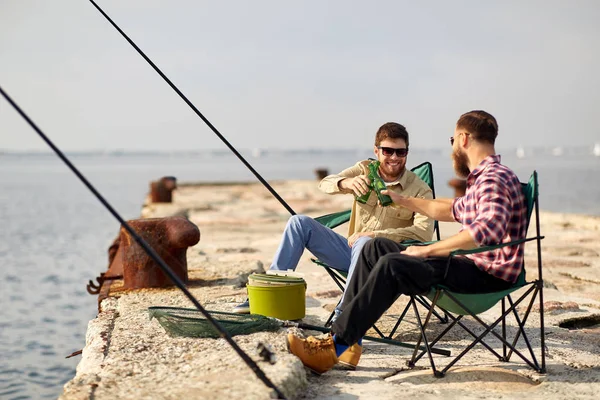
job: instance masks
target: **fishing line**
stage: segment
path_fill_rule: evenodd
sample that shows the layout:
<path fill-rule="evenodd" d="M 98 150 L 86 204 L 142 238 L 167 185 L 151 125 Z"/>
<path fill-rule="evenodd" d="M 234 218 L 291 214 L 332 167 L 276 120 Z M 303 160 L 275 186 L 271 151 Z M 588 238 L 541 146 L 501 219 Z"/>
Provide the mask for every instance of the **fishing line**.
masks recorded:
<path fill-rule="evenodd" d="M 159 266 L 161 269 L 171 280 L 186 296 L 202 314 L 215 328 L 219 332 L 220 336 L 226 340 L 244 361 L 254 372 L 259 379 L 268 387 L 272 388 L 277 394 L 279 398 L 286 399 L 283 394 L 271 381 L 258 366 L 237 344 L 228 333 L 203 307 L 185 286 L 180 279 L 146 241 L 137 234 L 131 227 L 85 177 L 71 162 L 63 153 L 40 129 L 0 86 L 0 93 L 11 105 L 48 145 L 105 207 L 119 222 L 136 241 Z"/>
<path fill-rule="evenodd" d="M 255 176 L 270 192 L 287 210 L 292 215 L 296 215 L 295 211 L 288 205 L 270 185 L 244 158 L 227 140 L 214 126 L 194 105 L 149 58 L 120 28 L 93 0 L 89 0 L 93 5 L 107 20 L 131 45 L 150 65 L 196 114 L 199 117 L 203 120 L 206 124 L 225 144 Z"/>

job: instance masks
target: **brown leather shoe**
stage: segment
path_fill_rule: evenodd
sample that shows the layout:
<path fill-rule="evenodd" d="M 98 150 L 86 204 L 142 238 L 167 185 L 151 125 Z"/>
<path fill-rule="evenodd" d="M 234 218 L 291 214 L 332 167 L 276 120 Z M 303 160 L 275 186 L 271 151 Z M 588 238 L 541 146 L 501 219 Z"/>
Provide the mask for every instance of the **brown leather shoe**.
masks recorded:
<path fill-rule="evenodd" d="M 362 346 L 356 343 L 351 346 L 342 353 L 339 357 L 338 361 L 345 369 L 355 370 L 361 356 L 362 352 Z"/>
<path fill-rule="evenodd" d="M 287 347 L 290 352 L 300 358 L 303 364 L 312 371 L 319 375 L 331 369 L 338 361 L 336 354 L 333 338 L 329 335 L 324 339 L 318 339 L 311 336 L 305 339 L 298 337 L 292 333 L 288 333 L 287 338 Z"/>

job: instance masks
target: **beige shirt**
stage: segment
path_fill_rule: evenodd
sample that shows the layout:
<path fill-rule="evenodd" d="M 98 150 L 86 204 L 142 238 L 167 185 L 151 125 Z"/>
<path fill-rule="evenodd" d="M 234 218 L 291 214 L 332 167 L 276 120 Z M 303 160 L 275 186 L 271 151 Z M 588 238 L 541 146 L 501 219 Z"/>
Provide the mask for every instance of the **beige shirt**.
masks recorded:
<path fill-rule="evenodd" d="M 431 241 L 435 224 L 433 220 L 421 214 L 413 212 L 403 207 L 393 205 L 384 207 L 379 204 L 376 195 L 372 194 L 365 205 L 354 200 L 349 224 L 348 237 L 357 232 L 374 232 L 375 237 L 384 237 L 398 242 L 410 239 L 421 241 Z M 428 185 L 409 170 L 405 170 L 401 178 L 393 184 L 388 186 L 388 189 L 405 196 L 429 199 L 433 198 L 432 192 Z M 352 190 L 344 190 L 339 187 L 339 182 L 346 178 L 352 178 L 359 175 L 368 175 L 368 168 L 369 160 L 364 160 L 336 175 L 329 175 L 319 182 L 319 190 L 329 194 L 354 194 Z"/>

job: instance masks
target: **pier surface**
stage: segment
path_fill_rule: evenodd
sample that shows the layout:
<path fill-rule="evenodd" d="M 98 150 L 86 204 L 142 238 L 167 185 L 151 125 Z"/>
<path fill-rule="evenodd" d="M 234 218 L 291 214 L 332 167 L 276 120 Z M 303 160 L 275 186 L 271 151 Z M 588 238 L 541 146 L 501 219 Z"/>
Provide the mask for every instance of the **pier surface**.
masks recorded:
<path fill-rule="evenodd" d="M 422 359 L 413 370 L 405 366 L 412 350 L 365 341 L 364 352 L 356 372 L 336 368 L 320 377 L 307 371 L 296 357 L 286 352 L 285 329 L 233 337 L 239 346 L 251 356 L 271 380 L 290 398 L 348 399 L 357 398 L 493 398 L 597 398 L 600 386 L 600 217 L 542 212 L 541 219 L 545 287 L 544 291 L 548 374 L 538 374 L 516 357 L 508 363 L 500 362 L 478 345 L 441 379 L 433 377 L 427 361 Z M 89 323 L 85 346 L 75 377 L 65 385 L 61 399 L 171 399 L 188 398 L 267 399 L 273 394 L 223 339 L 174 338 L 169 336 L 156 320 L 148 320 L 148 306 L 194 307 L 178 289 L 122 290 L 122 281 L 115 280 L 106 288 L 99 315 Z M 189 289 L 208 310 L 228 311 L 246 298 L 245 282 L 248 275 L 268 269 L 289 215 L 262 185 L 250 183 L 181 185 L 174 193 L 174 202 L 169 204 L 144 204 L 141 217 L 186 216 L 201 230 L 200 242 L 188 250 Z M 341 294 L 324 270 L 310 262 L 311 254 L 306 251 L 297 269 L 307 282 L 305 323 L 323 324 Z M 272 183 L 275 189 L 297 213 L 317 216 L 350 208 L 350 196 L 331 196 L 318 192 L 316 181 L 283 181 Z M 407 302 L 403 295 L 377 323 L 382 330 L 390 330 Z M 409 314 L 395 337 L 413 344 L 419 336 L 414 317 Z M 456 354 L 471 341 L 466 333 L 459 332 L 441 346 Z M 260 342 L 270 345 L 277 355 L 273 365 L 260 359 L 255 349 Z M 525 246 L 529 278 L 537 275 L 535 245 Z M 455 224 L 441 224 L 442 237 L 452 235 L 459 227 Z M 539 333 L 532 333 L 534 348 L 539 351 Z M 436 364 L 445 365 L 444 356 L 435 356 Z M 431 329 L 438 332 L 444 326 L 436 321 Z M 532 326 L 539 316 L 532 314 L 527 326 Z M 483 319 L 491 321 L 493 310 L 483 314 Z M 335 229 L 345 236 L 346 225 Z"/>

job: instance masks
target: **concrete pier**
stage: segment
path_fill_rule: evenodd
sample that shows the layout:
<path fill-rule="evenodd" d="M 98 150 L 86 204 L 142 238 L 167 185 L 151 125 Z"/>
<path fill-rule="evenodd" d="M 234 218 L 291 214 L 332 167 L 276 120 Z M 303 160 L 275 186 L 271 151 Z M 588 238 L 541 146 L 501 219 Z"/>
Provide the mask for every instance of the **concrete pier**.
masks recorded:
<path fill-rule="evenodd" d="M 486 349 L 477 347 L 457 364 L 443 379 L 434 378 L 427 362 L 423 360 L 412 370 L 405 366 L 412 350 L 365 341 L 365 352 L 356 371 L 350 372 L 337 368 L 319 377 L 307 371 L 296 357 L 288 353 L 285 344 L 285 329 L 234 337 L 235 341 L 254 359 L 272 381 L 290 398 L 350 399 L 440 398 L 596 398 L 600 388 L 600 329 L 592 322 L 600 318 L 600 218 L 575 215 L 543 213 L 541 227 L 546 238 L 543 243 L 546 313 L 547 375 L 537 374 L 516 357 L 508 363 L 499 362 Z M 121 279 L 107 281 L 99 315 L 89 323 L 85 346 L 75 377 L 65 385 L 61 399 L 136 399 L 145 398 L 178 399 L 182 398 L 267 399 L 273 394 L 255 375 L 223 339 L 171 338 L 156 320 L 149 321 L 147 307 L 152 306 L 193 307 L 177 288 L 125 290 Z M 261 184 L 179 185 L 170 204 L 146 202 L 140 217 L 147 218 L 184 215 L 200 228 L 203 238 L 187 252 L 189 289 L 207 309 L 227 311 L 246 298 L 245 282 L 248 275 L 268 268 L 289 215 Z M 351 199 L 347 196 L 328 196 L 318 191 L 314 181 L 273 182 L 274 188 L 296 212 L 316 216 L 349 208 Z M 310 262 L 311 255 L 306 251 L 297 270 L 307 280 L 307 323 L 322 325 L 337 301 L 340 292 L 322 269 Z M 377 324 L 384 330 L 390 330 L 407 301 L 402 296 Z M 413 315 L 409 315 L 397 334 L 399 340 L 415 343 L 418 333 Z M 469 341 L 466 333 L 458 333 L 442 346 L 457 354 Z M 262 361 L 255 350 L 259 342 L 270 344 L 276 354 L 276 364 Z M 536 275 L 533 244 L 525 247 L 529 276 Z M 442 237 L 457 232 L 456 224 L 441 224 Z M 431 329 L 438 332 L 444 326 L 435 321 Z M 533 334 L 535 348 L 539 351 L 539 335 Z M 436 356 L 436 363 L 444 365 L 444 356 Z M 345 235 L 346 225 L 336 229 Z M 584 327 L 586 321 L 592 321 L 590 326 Z"/>

